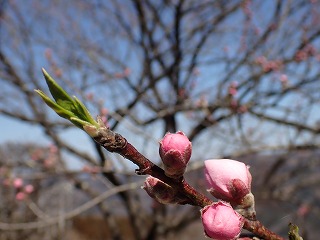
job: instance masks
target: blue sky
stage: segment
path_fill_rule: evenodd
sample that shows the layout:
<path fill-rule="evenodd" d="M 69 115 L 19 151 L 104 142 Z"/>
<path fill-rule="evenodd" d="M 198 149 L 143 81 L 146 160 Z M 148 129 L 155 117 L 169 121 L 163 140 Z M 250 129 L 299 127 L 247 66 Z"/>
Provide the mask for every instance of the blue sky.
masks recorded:
<path fill-rule="evenodd" d="M 33 142 L 41 142 L 45 144 L 49 144 L 49 142 L 45 136 L 42 132 L 40 128 L 34 125 L 30 125 L 29 123 L 25 123 L 21 121 L 16 120 L 12 118 L 6 117 L 2 115 L 0 115 L 0 127 L 1 125 L 0 143 L 2 144 L 6 142 L 26 142 L 24 141 Z"/>
<path fill-rule="evenodd" d="M 11 143 L 19 144 L 20 143 L 25 144 L 26 142 L 29 143 L 39 144 L 43 146 L 49 146 L 52 142 L 48 138 L 43 132 L 42 128 L 35 125 L 33 125 L 7 117 L 0 115 L 0 123 L 1 129 L 0 140 L 0 144 Z M 92 142 L 86 134 L 77 128 L 73 128 L 59 135 L 70 144 L 73 146 L 77 145 L 77 147 L 81 146 L 81 151 L 87 152 L 92 154 L 96 153 L 94 151 Z M 69 153 L 66 158 L 68 159 L 67 164 L 70 168 L 75 169 L 81 169 L 83 165 L 76 158 Z"/>

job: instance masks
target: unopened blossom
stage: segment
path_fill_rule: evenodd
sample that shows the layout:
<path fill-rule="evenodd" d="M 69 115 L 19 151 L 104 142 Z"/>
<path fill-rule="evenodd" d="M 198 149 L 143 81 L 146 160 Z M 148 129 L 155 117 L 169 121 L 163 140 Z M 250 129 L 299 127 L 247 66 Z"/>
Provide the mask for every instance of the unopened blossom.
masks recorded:
<path fill-rule="evenodd" d="M 237 93 L 237 89 L 235 88 L 230 88 L 229 87 L 228 92 L 231 96 L 235 96 Z"/>
<path fill-rule="evenodd" d="M 239 107 L 238 112 L 241 113 L 246 113 L 248 110 L 247 106 L 243 105 Z"/>
<path fill-rule="evenodd" d="M 180 131 L 176 133 L 167 133 L 164 137 L 160 142 L 159 153 L 164 165 L 165 174 L 170 177 L 176 178 L 180 177 L 184 174 L 187 164 L 190 160 L 192 149 L 192 144 L 184 133 Z"/>
<path fill-rule="evenodd" d="M 172 187 L 157 178 L 150 176 L 149 175 L 146 179 L 142 188 L 147 192 L 149 196 L 153 198 L 159 202 L 165 204 L 173 203 L 177 203 L 178 201 L 175 197 L 175 193 Z"/>
<path fill-rule="evenodd" d="M 237 88 L 238 86 L 238 82 L 232 82 L 229 87 L 228 90 L 228 94 L 234 97 L 237 93 L 238 92 Z"/>
<path fill-rule="evenodd" d="M 109 111 L 107 108 L 104 107 L 100 109 L 100 114 L 104 116 L 108 115 Z"/>
<path fill-rule="evenodd" d="M 57 153 L 58 151 L 58 149 L 56 145 L 52 144 L 50 144 L 49 147 L 49 152 L 52 153 Z"/>
<path fill-rule="evenodd" d="M 205 176 L 207 184 L 209 188 L 208 190 L 214 197 L 233 203 L 238 203 L 243 197 L 251 192 L 251 185 L 252 177 L 249 171 L 249 167 L 243 163 L 238 161 L 227 159 L 213 159 L 204 161 L 205 167 Z"/>
<path fill-rule="evenodd" d="M 280 77 L 280 81 L 283 88 L 287 88 L 289 84 L 288 76 L 285 74 L 281 74 Z"/>
<path fill-rule="evenodd" d="M 16 188 L 21 188 L 23 185 L 23 179 L 19 178 L 15 178 L 13 181 L 13 186 Z"/>
<path fill-rule="evenodd" d="M 21 201 L 25 199 L 27 195 L 25 194 L 27 193 L 22 192 L 18 192 L 15 197 L 17 199 L 15 200 Z"/>
<path fill-rule="evenodd" d="M 24 188 L 24 192 L 28 194 L 32 193 L 34 190 L 34 186 L 30 184 L 26 185 Z"/>
<path fill-rule="evenodd" d="M 297 210 L 297 215 L 300 217 L 305 217 L 311 210 L 310 205 L 307 203 L 302 203 Z"/>
<path fill-rule="evenodd" d="M 92 101 L 94 98 L 94 94 L 90 92 L 90 93 L 87 94 L 86 97 L 87 100 Z"/>
<path fill-rule="evenodd" d="M 251 184 L 252 178 L 247 166 L 244 163 L 233 160 L 227 159 L 213 159 L 205 161 L 205 175 L 207 183 L 209 187 L 208 191 L 215 197 L 229 202 L 233 206 L 235 210 L 243 216 L 251 220 L 256 220 L 255 203 L 254 196 L 251 192 Z"/>
<path fill-rule="evenodd" d="M 232 208 L 230 204 L 220 201 L 214 204 L 204 207 L 201 211 L 201 218 L 205 233 L 207 236 L 216 240 L 231 240 L 235 239 L 239 236 L 243 226 L 244 222 L 244 218 Z"/>

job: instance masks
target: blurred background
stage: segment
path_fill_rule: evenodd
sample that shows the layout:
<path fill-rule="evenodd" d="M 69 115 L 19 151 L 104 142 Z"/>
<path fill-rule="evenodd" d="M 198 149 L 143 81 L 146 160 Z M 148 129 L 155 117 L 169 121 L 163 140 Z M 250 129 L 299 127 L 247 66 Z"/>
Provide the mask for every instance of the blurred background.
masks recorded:
<path fill-rule="evenodd" d="M 206 193 L 203 172 L 203 160 L 213 158 L 228 158 L 240 160 L 251 166 L 258 219 L 282 236 L 286 236 L 289 222 L 297 224 L 305 240 L 318 239 L 320 219 L 320 36 L 320 0 L 274 0 L 270 1 L 210 0 L 108 0 L 68 0 L 0 0 L 0 227 L 0 240 L 33 239 L 88 239 L 92 240 L 109 239 L 204 239 L 198 208 L 187 206 L 166 206 L 153 202 L 141 188 L 144 178 L 134 175 L 135 165 L 117 155 L 109 153 L 100 148 L 83 132 L 59 117 L 44 104 L 33 89 L 41 89 L 48 93 L 41 71 L 42 66 L 71 94 L 82 100 L 94 116 L 101 115 L 108 126 L 128 139 L 138 150 L 155 163 L 159 164 L 158 142 L 166 132 L 183 131 L 193 143 L 193 153 L 186 177 L 188 182 L 202 192 Z"/>

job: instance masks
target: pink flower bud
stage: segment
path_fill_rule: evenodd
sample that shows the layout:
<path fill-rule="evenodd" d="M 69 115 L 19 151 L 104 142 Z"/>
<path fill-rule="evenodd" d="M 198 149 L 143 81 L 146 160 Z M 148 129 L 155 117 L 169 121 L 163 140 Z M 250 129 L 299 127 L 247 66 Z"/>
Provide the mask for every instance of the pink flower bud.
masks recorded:
<path fill-rule="evenodd" d="M 237 89 L 235 88 L 229 88 L 228 91 L 229 95 L 234 96 L 237 94 Z"/>
<path fill-rule="evenodd" d="M 147 192 L 149 196 L 153 198 L 159 202 L 163 204 L 171 204 L 180 202 L 178 198 L 176 198 L 174 189 L 169 185 L 162 181 L 154 177 L 150 176 L 149 175 L 146 179 L 142 188 Z"/>
<path fill-rule="evenodd" d="M 228 90 L 229 95 L 234 96 L 237 94 L 238 90 L 237 91 L 238 83 L 236 82 L 232 82 L 229 87 Z"/>
<path fill-rule="evenodd" d="M 307 203 L 303 203 L 302 206 L 301 204 L 297 210 L 297 213 L 299 217 L 305 217 L 311 210 L 310 205 Z"/>
<path fill-rule="evenodd" d="M 94 98 L 94 94 L 90 92 L 90 93 L 87 94 L 86 97 L 87 100 L 92 101 Z"/>
<path fill-rule="evenodd" d="M 103 107 L 103 108 L 100 109 L 100 114 L 104 116 L 108 115 L 109 111 L 108 109 Z"/>
<path fill-rule="evenodd" d="M 232 208 L 230 204 L 220 201 L 203 208 L 201 211 L 202 225 L 203 223 L 205 234 L 209 237 L 218 240 L 231 240 L 235 239 L 239 236 L 243 226 L 244 222 L 244 218 Z"/>
<path fill-rule="evenodd" d="M 24 187 L 24 192 L 28 194 L 32 193 L 34 190 L 34 189 L 33 185 L 29 184 Z"/>
<path fill-rule="evenodd" d="M 179 131 L 176 133 L 167 133 L 164 137 L 160 142 L 159 154 L 164 164 L 165 174 L 170 177 L 177 178 L 182 176 L 185 171 L 187 164 L 190 159 L 192 150 L 192 145 L 188 138 L 187 138 L 183 132 Z"/>
<path fill-rule="evenodd" d="M 18 192 L 15 197 L 17 199 L 15 200 L 21 201 L 25 199 L 26 198 L 26 194 L 23 192 Z"/>
<path fill-rule="evenodd" d="M 16 188 L 21 188 L 23 185 L 23 179 L 19 178 L 15 178 L 13 182 L 13 186 Z"/>
<path fill-rule="evenodd" d="M 49 152 L 52 153 L 57 153 L 58 151 L 58 149 L 56 145 L 52 144 L 50 144 L 49 147 Z"/>
<path fill-rule="evenodd" d="M 243 163 L 238 161 L 227 159 L 213 159 L 211 160 L 207 160 L 204 162 L 205 166 L 205 175 L 206 181 L 209 187 L 208 191 L 215 197 L 229 202 L 232 204 L 241 204 L 241 200 L 248 194 L 251 192 L 251 184 L 252 178 L 247 166 Z"/>
<path fill-rule="evenodd" d="M 124 76 L 127 77 L 131 74 L 131 69 L 127 67 L 127 68 L 124 69 Z"/>

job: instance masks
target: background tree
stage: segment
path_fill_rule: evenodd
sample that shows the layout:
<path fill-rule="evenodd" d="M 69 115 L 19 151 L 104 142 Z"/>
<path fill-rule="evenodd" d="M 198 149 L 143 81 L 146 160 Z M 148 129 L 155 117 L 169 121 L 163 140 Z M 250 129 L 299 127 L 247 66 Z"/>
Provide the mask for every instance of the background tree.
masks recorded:
<path fill-rule="evenodd" d="M 123 1 L 31 1 L 27 3 L 17 0 L 11 1 L 1 0 L 0 47 L 0 74 L 1 88 L 0 115 L 40 127 L 57 148 L 59 166 L 53 171 L 72 184 L 90 199 L 97 197 L 103 190 L 91 191 L 86 184 L 88 179 L 66 177 L 70 171 L 70 159 L 77 159 L 71 169 L 78 165 L 84 166 L 84 170 L 102 172 L 103 179 L 98 178 L 110 189 L 136 179 L 130 173 L 133 168 L 120 158 L 106 153 L 97 146 L 89 150 L 70 137 L 66 138 L 66 133 L 73 133 L 71 125 L 52 114 L 34 93 L 32 89 L 45 89 L 40 69 L 44 66 L 70 93 L 74 93 L 89 106 L 94 113 L 103 115 L 110 128 L 125 135 L 130 141 L 141 147 L 142 152 L 157 162 L 158 140 L 168 131 L 183 130 L 193 143 L 193 170 L 202 165 L 197 160 L 215 157 L 244 157 L 252 154 L 249 163 L 257 173 L 256 181 L 260 180 L 257 196 L 272 201 L 290 201 L 294 210 L 303 205 L 313 209 L 313 214 L 319 214 L 319 195 L 313 194 L 313 187 L 319 184 L 319 178 L 315 175 L 319 161 L 316 156 L 319 143 L 319 60 L 320 14 L 318 1 L 207 1 L 178 0 L 174 1 L 131 0 Z M 117 197 L 119 205 L 132 224 L 135 239 L 152 239 L 164 237 L 199 219 L 198 209 L 179 208 L 180 214 L 172 225 L 164 224 L 173 218 L 170 207 L 154 205 L 152 214 L 157 216 L 150 219 L 145 200 L 140 202 L 141 193 L 134 191 L 120 191 Z M 116 214 L 106 201 L 99 209 L 113 230 L 112 235 L 114 239 L 121 239 L 123 233 L 117 227 Z M 268 171 L 263 168 L 258 156 L 262 153 L 276 153 L 279 157 L 267 163 Z M 10 226 L 2 225 L 4 230 Z"/>

